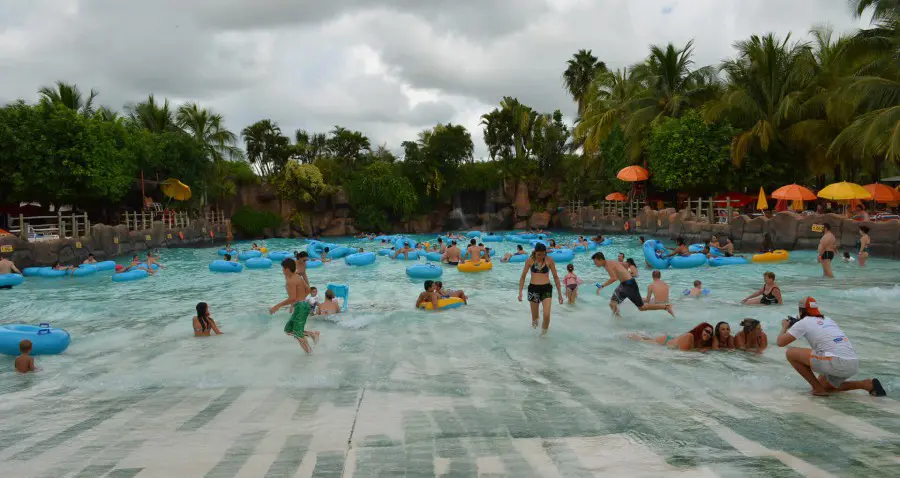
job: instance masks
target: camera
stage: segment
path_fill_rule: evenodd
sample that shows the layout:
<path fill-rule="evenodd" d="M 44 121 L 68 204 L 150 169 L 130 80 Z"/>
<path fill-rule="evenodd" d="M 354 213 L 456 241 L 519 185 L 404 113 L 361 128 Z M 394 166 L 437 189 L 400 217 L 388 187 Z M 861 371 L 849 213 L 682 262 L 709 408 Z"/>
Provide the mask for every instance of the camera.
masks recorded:
<path fill-rule="evenodd" d="M 801 318 L 799 318 L 791 316 L 787 316 L 787 319 L 789 323 L 788 328 L 792 327 L 794 324 L 801 320 Z"/>

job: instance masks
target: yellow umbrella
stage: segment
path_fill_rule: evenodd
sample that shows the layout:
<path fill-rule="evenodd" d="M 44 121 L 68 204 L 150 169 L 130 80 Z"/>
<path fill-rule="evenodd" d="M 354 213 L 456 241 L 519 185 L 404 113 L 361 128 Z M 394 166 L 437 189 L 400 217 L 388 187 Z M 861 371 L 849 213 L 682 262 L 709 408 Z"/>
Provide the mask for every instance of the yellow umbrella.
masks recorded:
<path fill-rule="evenodd" d="M 829 185 L 823 189 L 818 193 L 818 197 L 833 200 L 844 201 L 858 199 L 866 200 L 872 197 L 871 193 L 858 184 L 846 182 L 842 182 Z"/>
<path fill-rule="evenodd" d="M 176 200 L 183 201 L 190 199 L 191 195 L 192 195 L 190 187 L 176 179 L 170 178 L 161 183 L 161 188 L 164 194 L 169 197 Z"/>
<path fill-rule="evenodd" d="M 759 210 L 765 210 L 769 208 L 765 194 L 763 189 L 761 186 L 759 193 L 759 198 L 758 200 L 756 209 Z"/>

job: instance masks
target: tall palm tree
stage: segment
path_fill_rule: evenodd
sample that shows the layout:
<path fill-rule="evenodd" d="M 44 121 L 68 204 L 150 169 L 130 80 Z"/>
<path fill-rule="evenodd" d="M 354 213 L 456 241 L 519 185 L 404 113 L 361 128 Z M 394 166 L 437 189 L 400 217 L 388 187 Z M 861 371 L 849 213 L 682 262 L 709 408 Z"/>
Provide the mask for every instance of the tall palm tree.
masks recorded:
<path fill-rule="evenodd" d="M 84 98 L 76 84 L 68 84 L 61 81 L 57 81 L 54 87 L 41 87 L 38 91 L 41 96 L 41 101 L 51 104 L 64 106 L 86 116 L 93 114 L 93 101 L 99 93 L 92 89 L 87 99 Z"/>
<path fill-rule="evenodd" d="M 581 49 L 568 60 L 567 67 L 562 76 L 565 87 L 577 105 L 578 118 L 581 118 L 584 112 L 586 96 L 590 85 L 596 76 L 607 71 L 606 64 L 592 55 L 592 51 Z"/>
<path fill-rule="evenodd" d="M 178 130 L 178 126 L 175 121 L 167 99 L 166 98 L 162 104 L 158 104 L 155 100 L 154 95 L 151 94 L 146 101 L 125 106 L 128 113 L 128 121 L 133 125 L 139 128 L 145 129 L 154 133 L 159 133 Z"/>
<path fill-rule="evenodd" d="M 104 121 L 117 122 L 125 120 L 119 113 L 108 108 L 104 106 L 100 106 L 94 113 L 94 117 Z"/>
<path fill-rule="evenodd" d="M 223 118 L 221 114 L 213 113 L 206 109 L 201 108 L 195 103 L 187 103 L 179 107 L 176 114 L 176 121 L 179 127 L 198 140 L 207 152 L 208 156 L 213 162 L 217 163 L 225 159 L 239 159 L 243 157 L 241 150 L 236 146 L 237 136 L 223 126 Z"/>
<path fill-rule="evenodd" d="M 295 144 L 297 148 L 297 155 L 300 162 L 312 164 L 316 159 L 329 153 L 327 141 L 327 135 L 324 133 L 310 133 L 302 129 L 295 130 Z"/>
<path fill-rule="evenodd" d="M 770 145 L 782 140 L 781 132 L 798 119 L 803 104 L 808 97 L 810 87 L 815 80 L 816 62 L 809 43 L 790 43 L 790 34 L 782 40 L 769 33 L 762 37 L 754 35 L 749 39 L 735 44 L 738 54 L 737 58 L 725 61 L 721 67 L 728 77 L 729 83 L 728 91 L 719 99 L 711 101 L 707 106 L 705 116 L 708 121 L 727 119 L 740 130 L 732 142 L 732 159 L 736 166 L 740 166 L 752 148 L 768 153 Z"/>
<path fill-rule="evenodd" d="M 626 107 L 635 100 L 647 94 L 647 90 L 634 78 L 632 72 L 625 68 L 597 76 L 588 89 L 585 113 L 581 120 L 575 127 L 574 134 L 575 141 L 582 145 L 587 160 L 591 161 L 599 151 L 603 141 L 625 117 Z"/>
<path fill-rule="evenodd" d="M 245 143 L 247 154 L 247 158 L 251 164 L 257 167 L 263 176 L 270 179 L 281 172 L 293 153 L 293 149 L 288 138 L 282 134 L 281 130 L 276 123 L 269 119 L 264 119 L 244 128 L 241 133 Z"/>

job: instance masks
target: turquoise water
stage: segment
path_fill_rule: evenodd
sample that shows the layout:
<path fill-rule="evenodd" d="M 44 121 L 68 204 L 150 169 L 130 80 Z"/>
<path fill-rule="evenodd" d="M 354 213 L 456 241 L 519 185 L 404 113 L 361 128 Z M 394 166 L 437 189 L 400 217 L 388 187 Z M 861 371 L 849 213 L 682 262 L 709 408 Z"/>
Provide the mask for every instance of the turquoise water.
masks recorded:
<path fill-rule="evenodd" d="M 412 309 L 422 281 L 408 279 L 403 270 L 412 263 L 379 257 L 375 265 L 353 269 L 340 260 L 308 272 L 322 299 L 327 282 L 350 284 L 350 312 L 330 320 L 311 318 L 306 328 L 322 331 L 322 339 L 310 357 L 282 332 L 287 312 L 270 316 L 267 309 L 286 297 L 280 268 L 214 275 L 206 269 L 217 248 L 162 250 L 163 273 L 145 280 L 115 285 L 106 274 L 84 279 L 27 279 L 23 286 L 0 292 L 4 323 L 49 323 L 72 333 L 72 345 L 64 355 L 37 357 L 41 373 L 24 376 L 12 372 L 12 357 L 0 357 L 0 461 L 18 476 L 232 476 L 472 476 L 477 473 L 512 476 L 662 475 L 677 472 L 700 476 L 783 476 L 818 475 L 897 476 L 900 472 L 899 342 L 900 262 L 874 258 L 866 268 L 835 262 L 835 280 L 823 279 L 813 252 L 793 252 L 788 263 L 663 271 L 671 287 L 677 319 L 662 312 L 641 313 L 626 301 L 621 318 L 613 318 L 607 305 L 612 286 L 597 297 L 591 284 L 609 277 L 582 252 L 572 261 L 584 283 L 577 305 L 554 305 L 549 337 L 540 340 L 531 328 L 528 304 L 516 301 L 521 264 L 496 264 L 491 272 L 466 275 L 446 266 L 442 279 L 448 289 L 465 289 L 471 304 L 451 311 L 426 313 Z M 784 315 L 796 313 L 795 303 L 807 294 L 816 298 L 824 312 L 841 325 L 861 357 L 861 377 L 879 376 L 890 396 L 878 400 L 860 392 L 824 399 L 809 398 L 805 382 L 793 371 L 774 342 Z M 761 320 L 772 347 L 760 356 L 737 353 L 681 353 L 626 340 L 629 332 L 680 334 L 701 322 L 728 321 L 734 331 L 743 316 Z M 773 270 L 789 307 L 740 307 L 739 300 L 762 286 L 762 272 Z M 190 323 L 197 301 L 207 301 L 225 336 L 193 339 Z M 612 257 L 620 251 L 644 265 L 637 237 L 615 237 L 613 245 L 599 248 Z M 684 299 L 679 294 L 697 278 L 713 293 L 703 300 Z M 303 240 L 268 240 L 269 250 L 306 250 Z M 349 239 L 336 241 L 377 251 L 381 244 Z M 651 273 L 642 269 L 638 281 L 644 293 Z M 516 245 L 502 242 L 497 249 L 511 252 Z"/>

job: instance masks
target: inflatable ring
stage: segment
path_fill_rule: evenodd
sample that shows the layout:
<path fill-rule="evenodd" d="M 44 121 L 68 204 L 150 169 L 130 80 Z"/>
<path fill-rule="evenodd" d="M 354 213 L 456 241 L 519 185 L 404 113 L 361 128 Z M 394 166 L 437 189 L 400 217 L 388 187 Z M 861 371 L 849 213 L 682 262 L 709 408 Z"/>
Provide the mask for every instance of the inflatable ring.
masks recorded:
<path fill-rule="evenodd" d="M 529 255 L 530 254 L 514 254 L 509 258 L 508 263 L 523 263 L 528 259 Z"/>
<path fill-rule="evenodd" d="M 406 273 L 409 277 L 419 279 L 432 279 L 441 277 L 443 270 L 440 266 L 432 264 L 417 264 L 406 267 Z"/>
<path fill-rule="evenodd" d="M 421 251 L 417 250 L 410 250 L 405 257 L 403 253 L 402 253 L 394 257 L 397 251 L 393 251 L 389 257 L 393 259 L 400 260 L 409 260 L 413 261 L 418 260 Z"/>
<path fill-rule="evenodd" d="M 395 251 L 392 250 L 392 249 L 386 248 L 378 251 L 378 255 L 391 257 Z"/>
<path fill-rule="evenodd" d="M 210 263 L 208 267 L 210 272 L 231 273 L 237 273 L 242 272 L 244 266 L 240 263 L 221 260 L 215 260 Z M 123 274 L 127 274 L 135 271 L 130 271 Z M 140 270 L 136 272 L 147 272 L 145 271 L 140 271 Z"/>
<path fill-rule="evenodd" d="M 767 253 L 757 254 L 751 257 L 752 262 L 757 263 L 768 263 L 788 261 L 789 257 L 789 252 L 786 250 L 777 250 Z"/>
<path fill-rule="evenodd" d="M 20 285 L 24 282 L 24 277 L 20 274 L 10 273 L 6 274 L 0 275 L 0 287 L 9 287 L 9 288 Z"/>
<path fill-rule="evenodd" d="M 261 257 L 262 253 L 258 250 L 248 250 L 250 251 L 245 251 L 238 254 L 238 260 L 246 260 Z"/>
<path fill-rule="evenodd" d="M 110 271 L 114 270 L 116 265 L 115 261 L 104 261 L 93 264 L 96 267 L 97 271 Z"/>
<path fill-rule="evenodd" d="M 72 271 L 73 277 L 82 277 L 89 276 L 94 274 L 99 271 L 96 266 L 92 264 L 82 264 Z"/>
<path fill-rule="evenodd" d="M 610 245 L 612 244 L 612 240 L 609 238 L 604 238 L 604 240 L 598 243 L 599 242 L 593 241 L 589 241 L 596 244 L 599 246 L 605 246 Z"/>
<path fill-rule="evenodd" d="M 323 262 L 320 260 L 308 260 L 306 263 L 306 268 L 309 269 L 314 268 L 318 268 L 323 266 Z"/>
<path fill-rule="evenodd" d="M 239 253 L 239 251 L 235 249 L 230 250 L 230 251 L 223 248 L 217 251 L 218 255 L 223 256 L 227 254 L 234 256 L 235 255 Z"/>
<path fill-rule="evenodd" d="M 267 269 L 272 267 L 273 262 L 271 259 L 262 257 L 248 259 L 245 264 L 248 269 Z"/>
<path fill-rule="evenodd" d="M 330 249 L 326 257 L 333 260 L 338 259 L 344 258 L 349 255 L 354 253 L 354 250 L 348 247 L 338 246 Z"/>
<path fill-rule="evenodd" d="M 502 235 L 494 234 L 486 234 L 481 237 L 481 241 L 485 243 L 490 242 L 503 242 L 504 238 Z"/>
<path fill-rule="evenodd" d="M 449 297 L 451 298 L 438 299 L 438 309 L 441 310 L 456 308 L 466 304 L 463 299 L 456 297 Z M 419 307 L 420 309 L 429 310 L 433 310 L 433 305 L 430 301 L 428 302 L 423 302 Z"/>
<path fill-rule="evenodd" d="M 712 267 L 717 267 L 731 265 L 741 265 L 748 264 L 748 262 L 745 258 L 741 257 L 716 257 L 708 260 L 708 264 Z"/>
<path fill-rule="evenodd" d="M 130 270 L 126 272 L 114 274 L 112 277 L 112 282 L 126 282 L 144 279 L 150 275 L 146 270 L 137 270 Z"/>
<path fill-rule="evenodd" d="M 480 237 L 483 235 L 482 231 L 471 231 L 466 233 L 466 237 L 470 239 L 478 237 Z"/>
<path fill-rule="evenodd" d="M 482 261 L 477 264 L 470 261 L 460 262 L 457 267 L 459 272 L 482 272 L 491 270 L 493 266 L 493 262 Z"/>
<path fill-rule="evenodd" d="M 702 253 L 707 244 L 692 244 L 689 248 L 689 252 L 694 253 Z M 710 251 L 709 254 L 715 257 L 720 257 L 725 255 L 716 247 L 710 247 Z"/>
<path fill-rule="evenodd" d="M 285 259 L 294 257 L 292 253 L 287 251 L 273 251 L 268 253 L 268 258 L 275 262 L 279 262 L 279 263 Z"/>
<path fill-rule="evenodd" d="M 439 252 L 429 252 L 425 254 L 425 256 L 426 260 L 430 261 L 439 262 L 442 260 L 442 256 L 444 256 Z"/>
<path fill-rule="evenodd" d="M 352 266 L 364 266 L 374 264 L 376 260 L 376 254 L 372 252 L 363 252 L 361 253 L 356 253 L 348 255 L 344 258 L 346 264 Z"/>
<path fill-rule="evenodd" d="M 701 289 L 701 296 L 705 296 L 709 295 L 710 291 L 710 290 L 706 288 L 702 288 L 704 289 Z M 690 289 L 686 289 L 682 292 L 684 296 L 689 296 L 690 294 Z"/>
<path fill-rule="evenodd" d="M 571 249 L 556 249 L 558 250 L 549 251 L 546 256 L 552 258 L 556 262 L 562 263 L 566 263 L 571 262 L 574 258 L 574 251 Z"/>
<path fill-rule="evenodd" d="M 660 241 L 651 239 L 646 241 L 643 246 L 644 257 L 647 263 L 654 269 L 667 269 L 670 264 L 669 258 L 662 258 L 657 256 L 656 251 L 660 250 L 665 252 L 665 248 Z"/>
<path fill-rule="evenodd" d="M 493 257 L 496 255 L 496 249 L 491 248 L 490 252 L 490 256 Z M 463 260 L 467 260 L 470 258 L 469 255 L 468 250 L 463 256 Z M 484 257 L 484 253 L 483 249 L 479 257 Z"/>
<path fill-rule="evenodd" d="M 573 248 L 572 248 L 574 252 L 585 252 L 589 251 L 596 250 L 598 246 L 594 241 L 588 241 L 588 245 L 586 249 L 584 245 L 577 243 L 573 243 Z"/>
<path fill-rule="evenodd" d="M 30 340 L 32 344 L 31 355 L 52 355 L 64 352 L 70 344 L 71 339 L 69 333 L 62 329 L 51 328 L 48 323 L 43 323 L 38 326 L 23 324 L 11 324 L 0 326 L 0 353 L 7 355 L 15 356 L 20 354 L 19 343 L 23 340 Z"/>
<path fill-rule="evenodd" d="M 698 254 L 692 254 L 688 256 L 674 256 L 669 259 L 669 263 L 672 268 L 680 269 L 695 268 L 707 264 L 707 257 L 703 254 L 696 253 Z"/>
<path fill-rule="evenodd" d="M 417 243 L 413 239 L 402 237 L 395 240 L 393 244 L 398 249 L 402 249 L 405 245 L 412 249 L 416 247 Z"/>

